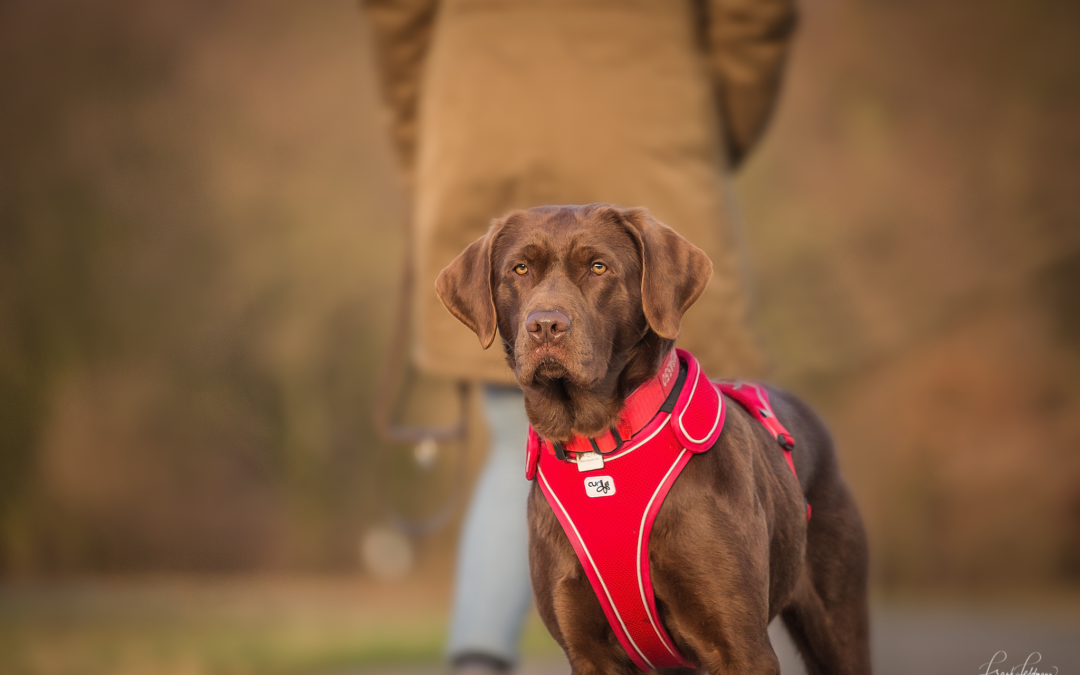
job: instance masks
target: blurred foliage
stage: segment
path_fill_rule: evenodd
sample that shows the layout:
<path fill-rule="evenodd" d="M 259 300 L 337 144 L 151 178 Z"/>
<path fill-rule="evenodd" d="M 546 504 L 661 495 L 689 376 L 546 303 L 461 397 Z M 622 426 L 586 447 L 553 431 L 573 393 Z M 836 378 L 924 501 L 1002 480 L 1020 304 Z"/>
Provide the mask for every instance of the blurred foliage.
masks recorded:
<path fill-rule="evenodd" d="M 839 0 L 807 4 L 780 116 L 741 182 L 759 288 L 760 324 L 777 364 L 777 379 L 813 400 L 829 422 L 870 532 L 874 578 L 881 589 L 969 587 L 986 589 L 1080 582 L 1077 543 L 1080 533 L 1080 342 L 1076 341 L 1080 206 L 1074 178 L 1080 166 L 1080 47 L 1072 29 L 1080 18 L 1075 2 L 873 2 Z"/>
<path fill-rule="evenodd" d="M 402 509 L 436 507 L 453 471 L 424 476 L 437 490 L 419 490 L 403 453 L 380 465 L 368 413 L 394 310 L 404 202 L 375 98 L 363 19 L 351 2 L 56 0 L 0 3 L 0 324 L 0 576 L 150 570 L 326 571 L 352 569 L 360 530 L 382 517 L 376 487 L 400 496 Z M 870 531 L 876 584 L 886 589 L 1060 585 L 1080 580 L 1080 196 L 1074 185 L 1080 159 L 1080 43 L 1074 38 L 1079 6 L 1062 0 L 808 1 L 782 105 L 769 136 L 738 180 L 758 299 L 758 324 L 775 362 L 775 379 L 813 401 L 829 422 Z M 453 529 L 423 543 L 421 553 L 441 575 Z M 328 636 L 326 650 L 367 649 Z M 238 639 L 240 653 L 259 652 L 255 637 Z"/>
<path fill-rule="evenodd" d="M 399 246 L 400 202 L 369 94 L 366 57 L 355 7 L 344 4 L 317 14 L 279 3 L 2 3 L 0 80 L 6 93 L 0 106 L 0 297 L 0 568 L 11 574 L 69 570 L 322 568 L 353 565 L 356 534 L 365 512 L 371 383 L 384 342 Z"/>

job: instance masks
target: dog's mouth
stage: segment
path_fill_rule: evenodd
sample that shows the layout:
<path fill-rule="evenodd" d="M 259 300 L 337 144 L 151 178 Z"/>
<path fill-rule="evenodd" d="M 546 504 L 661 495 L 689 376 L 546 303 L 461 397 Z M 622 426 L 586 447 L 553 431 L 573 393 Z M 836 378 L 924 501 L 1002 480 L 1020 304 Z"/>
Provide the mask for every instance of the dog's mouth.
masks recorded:
<path fill-rule="evenodd" d="M 523 386 L 556 386 L 561 389 L 571 386 L 580 385 L 580 375 L 573 366 L 566 362 L 563 355 L 554 353 L 554 350 L 543 350 L 542 352 L 529 354 L 526 359 L 517 359 L 520 368 L 518 374 L 519 383 Z"/>
<path fill-rule="evenodd" d="M 565 365 L 555 357 L 545 356 L 540 361 L 534 371 L 534 380 L 538 379 L 553 380 L 564 380 L 568 377 L 569 372 Z"/>
<path fill-rule="evenodd" d="M 561 381 L 563 389 L 568 387 L 579 389 L 590 387 L 597 378 L 589 366 L 593 359 L 589 358 L 590 350 L 576 341 L 554 344 L 546 344 L 538 345 L 529 340 L 519 338 L 516 342 L 514 352 L 514 365 L 519 384 L 524 387 L 535 386 L 546 386 L 556 381 Z"/>
<path fill-rule="evenodd" d="M 560 357 L 548 352 L 532 356 L 522 373 L 522 384 L 538 384 L 543 380 L 567 380 L 570 376 L 570 370 Z"/>

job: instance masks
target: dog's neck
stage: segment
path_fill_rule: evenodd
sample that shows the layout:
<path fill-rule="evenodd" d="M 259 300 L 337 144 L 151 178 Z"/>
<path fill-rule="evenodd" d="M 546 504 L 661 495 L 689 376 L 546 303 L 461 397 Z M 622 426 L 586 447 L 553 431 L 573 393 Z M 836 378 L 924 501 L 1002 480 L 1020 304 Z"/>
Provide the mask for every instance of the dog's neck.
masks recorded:
<path fill-rule="evenodd" d="M 674 341 L 662 338 L 649 329 L 643 338 L 622 354 L 614 355 L 607 376 L 587 387 L 579 387 L 563 379 L 535 381 L 524 388 L 526 411 L 532 428 L 543 438 L 565 442 L 576 436 L 594 437 L 615 426 L 623 409 L 627 396 L 637 387 L 656 375 L 663 360 L 673 347 Z"/>

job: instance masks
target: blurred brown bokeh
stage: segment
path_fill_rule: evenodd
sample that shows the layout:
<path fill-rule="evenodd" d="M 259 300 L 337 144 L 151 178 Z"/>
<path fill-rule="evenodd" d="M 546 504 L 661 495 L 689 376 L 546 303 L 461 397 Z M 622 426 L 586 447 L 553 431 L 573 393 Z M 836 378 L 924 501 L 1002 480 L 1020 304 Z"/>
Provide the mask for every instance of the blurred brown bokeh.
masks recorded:
<path fill-rule="evenodd" d="M 8 578 L 124 571 L 348 571 L 357 569 L 357 540 L 364 526 L 381 520 L 369 409 L 395 310 L 404 203 L 375 95 L 363 17 L 352 2 L 7 1 L 0 3 L 0 452 L 0 575 Z M 762 333 L 776 364 L 776 380 L 815 402 L 831 425 L 871 535 L 878 589 L 1055 588 L 1080 582 L 1080 154 L 1080 7 L 1064 1 L 808 0 L 781 109 L 766 142 L 738 179 Z M 452 530 L 423 551 L 431 560 L 446 561 Z"/>
<path fill-rule="evenodd" d="M 3 3 L 2 219 L 2 437 L 0 565 L 7 575 L 68 571 L 354 569 L 357 522 L 372 510 L 365 462 L 373 375 L 385 344 L 399 251 L 400 204 L 372 93 L 361 16 L 349 2 L 307 5 L 279 2 Z"/>

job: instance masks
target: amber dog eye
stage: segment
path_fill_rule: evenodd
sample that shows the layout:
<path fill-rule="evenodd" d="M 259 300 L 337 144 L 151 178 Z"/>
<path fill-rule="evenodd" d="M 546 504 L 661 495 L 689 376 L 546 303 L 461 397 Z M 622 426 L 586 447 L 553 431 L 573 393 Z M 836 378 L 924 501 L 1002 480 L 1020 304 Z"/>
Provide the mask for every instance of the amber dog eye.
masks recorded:
<path fill-rule="evenodd" d="M 594 262 L 591 267 L 594 274 L 599 275 L 603 274 L 607 270 L 607 266 L 601 262 Z"/>
<path fill-rule="evenodd" d="M 525 275 L 528 271 L 528 267 L 524 264 L 518 264 L 513 268 L 515 272 L 519 275 Z"/>

